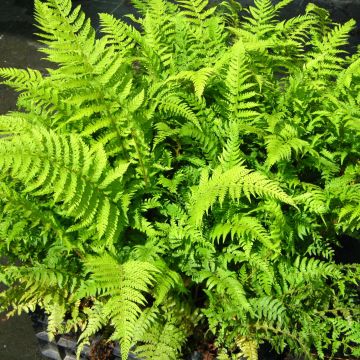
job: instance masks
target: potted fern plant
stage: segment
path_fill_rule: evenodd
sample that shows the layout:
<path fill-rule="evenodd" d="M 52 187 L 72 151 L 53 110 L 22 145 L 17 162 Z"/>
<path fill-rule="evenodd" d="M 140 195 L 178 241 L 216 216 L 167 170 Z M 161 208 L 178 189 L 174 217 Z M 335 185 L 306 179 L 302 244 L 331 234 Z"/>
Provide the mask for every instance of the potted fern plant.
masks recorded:
<path fill-rule="evenodd" d="M 355 21 L 333 25 L 326 11 L 310 3 L 303 15 L 281 22 L 278 12 L 292 0 L 282 0 L 275 5 L 269 0 L 255 0 L 255 4 L 244 11 L 233 0 L 210 6 L 207 0 L 132 0 L 141 17 L 129 16 L 128 22 L 100 13 L 101 37 L 97 37 L 88 18 L 68 0 L 35 0 L 35 18 L 46 59 L 54 65 L 44 74 L 32 69 L 0 68 L 1 81 L 19 92 L 18 110 L 0 117 L 0 242 L 1 255 L 7 257 L 0 279 L 8 288 L 1 293 L 1 309 L 13 314 L 41 307 L 48 315 L 48 333 L 52 336 L 73 331 L 79 333 L 77 349 L 78 355 L 93 336 L 102 332 L 108 341 L 119 342 L 123 360 L 132 352 L 143 359 L 181 359 L 191 347 L 191 342 L 212 342 L 217 359 L 257 359 L 259 344 L 268 343 L 279 353 L 289 351 L 309 359 L 328 359 L 340 354 L 360 356 L 359 264 L 336 264 L 333 252 L 342 234 L 360 239 L 360 111 L 360 51 L 350 55 L 343 50 Z"/>

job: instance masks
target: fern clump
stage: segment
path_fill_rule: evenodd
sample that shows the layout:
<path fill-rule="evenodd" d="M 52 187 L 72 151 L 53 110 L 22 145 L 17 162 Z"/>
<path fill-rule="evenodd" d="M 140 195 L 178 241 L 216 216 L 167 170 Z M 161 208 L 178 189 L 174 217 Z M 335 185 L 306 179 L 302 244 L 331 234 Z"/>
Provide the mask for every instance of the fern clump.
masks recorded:
<path fill-rule="evenodd" d="M 12 309 L 10 314 L 42 307 L 49 316 L 49 334 L 79 331 L 78 355 L 94 334 L 105 329 L 109 339 L 120 343 L 123 360 L 131 350 L 143 359 L 180 359 L 190 346 L 188 339 L 200 332 L 208 335 L 201 340 L 214 342 L 218 359 L 257 359 L 259 345 L 267 341 L 278 353 L 289 351 L 309 359 L 332 358 L 339 354 L 360 356 L 359 265 L 335 263 L 335 251 L 344 235 L 360 240 L 360 51 L 350 55 L 343 49 L 355 24 L 352 20 L 342 25 L 332 23 L 326 11 L 310 4 L 304 14 L 285 21 L 279 19 L 279 11 L 292 0 L 282 0 L 275 5 L 269 0 L 255 0 L 254 6 L 244 10 L 234 0 L 215 5 L 205 0 L 132 0 L 140 17 L 131 16 L 125 21 L 100 13 L 101 37 L 97 35 L 79 6 L 73 9 L 70 0 L 35 0 L 35 16 L 45 56 L 52 65 L 45 75 L 34 69 L 1 68 L 1 82 L 19 91 L 18 110 L 0 117 L 0 253 L 7 258 L 0 279 L 8 287 L 1 295 L 0 309 Z"/>

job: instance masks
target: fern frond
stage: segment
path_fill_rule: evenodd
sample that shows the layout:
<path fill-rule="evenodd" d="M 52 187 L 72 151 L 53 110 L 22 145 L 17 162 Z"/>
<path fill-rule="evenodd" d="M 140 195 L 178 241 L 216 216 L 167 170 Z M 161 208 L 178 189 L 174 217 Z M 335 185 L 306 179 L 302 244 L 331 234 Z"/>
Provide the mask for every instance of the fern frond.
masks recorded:
<path fill-rule="evenodd" d="M 263 38 L 274 30 L 275 19 L 277 15 L 277 10 L 286 5 L 287 2 L 281 1 L 276 8 L 272 3 L 271 0 L 255 0 L 254 3 L 255 6 L 251 6 L 247 11 L 250 16 L 245 18 L 248 23 L 243 25 L 245 29 L 250 31 L 257 35 L 258 38 Z"/>
<path fill-rule="evenodd" d="M 330 32 L 325 35 L 321 40 L 315 42 L 315 51 L 309 54 L 308 60 L 305 66 L 307 71 L 312 72 L 317 72 L 322 75 L 329 76 L 334 76 L 336 72 L 342 70 L 341 64 L 345 61 L 340 56 L 344 51 L 339 48 L 347 44 L 350 31 L 355 27 L 355 20 L 350 20 L 346 23 L 338 26 Z"/>
<path fill-rule="evenodd" d="M 85 345 L 89 344 L 91 336 L 93 336 L 99 331 L 106 325 L 107 320 L 103 313 L 103 304 L 99 301 L 95 301 L 91 308 L 85 308 L 84 311 L 87 317 L 87 321 L 83 330 L 81 334 L 78 339 L 77 352 L 77 357 L 79 357 Z"/>
<path fill-rule="evenodd" d="M 241 355 L 245 357 L 248 360 L 258 360 L 258 350 L 257 352 L 258 345 L 256 340 L 252 339 L 250 339 L 244 336 L 241 336 L 236 339 L 236 343 L 240 350 L 241 351 Z"/>
<path fill-rule="evenodd" d="M 65 245 L 69 250 L 74 245 L 70 244 L 74 241 L 66 232 L 66 228 L 62 226 L 56 213 L 51 209 L 41 206 L 28 196 L 26 196 L 4 183 L 0 182 L 0 192 L 2 200 L 7 202 L 3 209 L 3 214 L 8 214 L 9 218 L 15 212 L 22 215 L 27 227 L 36 228 L 41 224 L 43 228 L 42 232 L 44 236 L 48 232 L 54 232 L 59 241 Z M 24 227 L 21 231 L 18 223 L 14 235 L 16 234 L 24 236 L 26 231 Z M 9 247 L 12 240 L 12 236 L 8 233 L 6 242 Z M 19 229 L 21 233 L 18 233 Z"/>
<path fill-rule="evenodd" d="M 307 192 L 302 194 L 298 196 L 293 200 L 295 200 L 297 204 L 304 204 L 306 209 L 310 211 L 310 212 L 314 212 L 321 215 L 322 214 L 326 213 L 328 210 L 327 202 L 327 198 L 326 195 L 322 189 L 314 187 L 313 189 L 309 189 Z"/>
<path fill-rule="evenodd" d="M 181 325 L 177 323 L 176 319 L 171 319 L 165 322 L 157 321 L 146 331 L 141 339 L 142 344 L 136 347 L 136 354 L 140 357 L 144 357 L 153 360 L 159 359 L 160 360 L 177 360 L 179 357 L 180 350 L 186 338 L 186 334 L 181 327 Z"/>
<path fill-rule="evenodd" d="M 251 312 L 252 310 L 251 305 L 245 295 L 245 291 L 242 285 L 236 275 L 231 271 L 218 268 L 215 273 L 210 272 L 205 270 L 200 272 L 200 279 L 206 280 L 208 289 L 209 292 L 214 291 L 222 298 L 227 301 L 230 301 L 238 307 Z"/>
<path fill-rule="evenodd" d="M 253 172 L 242 165 L 238 165 L 228 170 L 224 171 L 220 168 L 215 169 L 210 179 L 207 169 L 203 169 L 199 185 L 193 188 L 189 204 L 190 215 L 193 223 L 199 226 L 204 215 L 217 201 L 222 204 L 227 193 L 231 199 L 235 200 L 239 199 L 243 196 L 250 200 L 250 195 L 254 196 L 267 197 L 273 198 L 289 204 L 294 205 L 293 200 L 274 182 L 270 180 L 265 176 L 258 172 Z"/>
<path fill-rule="evenodd" d="M 10 314 L 40 307 L 49 315 L 49 333 L 80 332 L 78 352 L 99 333 L 120 344 L 122 359 L 127 359 L 130 348 L 142 359 L 182 359 L 185 340 L 210 331 L 220 359 L 246 358 L 256 360 L 258 346 L 266 340 L 279 354 L 285 350 L 312 360 L 341 352 L 359 354 L 359 318 L 357 289 L 360 273 L 358 264 L 341 264 L 335 250 L 343 236 L 359 238 L 360 210 L 360 124 L 360 80 L 359 53 L 344 58 L 348 37 L 355 24 L 333 25 L 327 11 L 310 3 L 304 15 L 281 21 L 278 14 L 291 0 L 258 0 L 246 11 L 234 0 L 218 6 L 208 0 L 132 0 L 139 13 L 127 17 L 132 23 L 101 13 L 98 36 L 79 6 L 72 8 L 71 0 L 35 0 L 35 14 L 46 59 L 54 64 L 44 74 L 36 70 L 0 69 L 1 82 L 19 92 L 17 111 L 0 117 L 0 256 L 10 263 L 1 267 L 0 280 L 7 289 L 0 293 L 0 311 L 11 309 Z"/>
<path fill-rule="evenodd" d="M 137 261 L 128 261 L 122 264 L 109 255 L 104 255 L 100 257 L 91 257 L 87 258 L 84 264 L 86 271 L 90 273 L 90 279 L 83 283 L 78 292 L 77 297 L 97 296 L 101 299 L 105 299 L 98 306 L 101 316 L 96 316 L 94 325 L 89 324 L 89 330 L 85 330 L 85 335 L 82 336 L 81 341 L 88 341 L 89 336 L 93 335 L 95 330 L 101 326 L 102 322 L 101 318 L 111 322 L 115 329 L 110 339 L 119 340 L 121 347 L 122 359 L 127 359 L 133 339 L 136 323 L 142 312 L 142 306 L 146 304 L 146 299 L 144 294 L 149 293 L 154 281 L 154 275 L 160 271 L 157 268 L 149 263 Z"/>
<path fill-rule="evenodd" d="M 215 239 L 219 239 L 222 237 L 224 241 L 227 236 L 230 235 L 233 241 L 236 235 L 239 239 L 243 239 L 247 242 L 252 242 L 255 240 L 259 241 L 266 247 L 273 250 L 278 250 L 279 244 L 273 241 L 270 235 L 260 222 L 254 217 L 246 216 L 239 216 L 232 218 L 229 222 L 222 224 L 217 224 L 210 235 Z"/>
<path fill-rule="evenodd" d="M 100 19 L 101 30 L 105 35 L 106 43 L 115 47 L 115 49 L 119 52 L 121 57 L 127 56 L 125 55 L 131 52 L 135 45 L 135 43 L 141 43 L 141 35 L 136 29 L 122 21 L 118 19 L 115 19 L 111 14 L 102 13 L 98 15 Z"/>
<path fill-rule="evenodd" d="M 251 73 L 248 71 L 246 58 L 241 41 L 238 41 L 233 47 L 231 51 L 232 55 L 226 76 L 225 85 L 229 92 L 226 100 L 230 103 L 229 109 L 230 111 L 231 120 L 236 121 L 240 119 L 248 120 L 258 115 L 256 109 L 259 105 L 255 99 L 257 93 L 252 89 L 256 87 L 256 83 L 251 81 Z"/>
<path fill-rule="evenodd" d="M 178 97 L 174 95 L 170 94 L 160 99 L 159 110 L 163 112 L 172 116 L 178 116 L 188 121 L 201 130 L 201 126 L 197 117 L 192 110 L 183 100 Z"/>
<path fill-rule="evenodd" d="M 297 131 L 290 126 L 286 126 L 280 133 L 279 135 L 270 135 L 266 137 L 267 147 L 267 152 L 268 156 L 266 162 L 266 164 L 269 168 L 278 162 L 284 160 L 290 161 L 293 152 L 296 154 L 304 154 L 310 147 L 308 142 L 298 137 Z"/>
<path fill-rule="evenodd" d="M 93 70 L 92 65 L 95 59 L 90 62 L 90 55 L 98 57 L 101 56 L 99 52 L 100 48 L 94 48 L 95 40 L 95 32 L 91 27 L 90 20 L 85 18 L 85 14 L 80 9 L 80 5 L 72 11 L 72 4 L 70 0 L 51 0 L 45 3 L 39 0 L 35 0 L 35 18 L 38 23 L 38 28 L 44 32 L 39 34 L 43 39 L 42 41 L 49 46 L 40 50 L 48 55 L 48 60 L 61 64 L 63 67 L 62 71 L 66 69 L 73 71 L 78 74 L 86 73 Z M 51 25 L 57 23 L 56 27 Z M 102 46 L 100 50 L 105 50 Z"/>
<path fill-rule="evenodd" d="M 38 85 L 43 81 L 43 77 L 40 71 L 36 70 L 29 69 L 23 70 L 25 69 L 7 68 L 0 68 L 0 77 L 7 79 L 1 83 L 13 88 L 19 92 L 34 89 L 30 86 L 34 83 L 37 83 Z"/>
<path fill-rule="evenodd" d="M 106 245 L 111 247 L 118 237 L 121 227 L 120 215 L 121 211 L 111 195 L 112 182 L 116 179 L 120 178 L 126 169 L 127 165 L 123 166 L 108 173 L 109 167 L 106 155 L 101 147 L 90 150 L 85 144 L 80 137 L 74 135 L 66 136 L 38 129 L 27 134 L 1 139 L 1 152 L 8 155 L 2 156 L 0 164 L 2 171 L 7 172 L 14 178 L 22 182 L 25 187 L 24 191 L 34 196 L 51 195 L 55 203 L 59 204 L 63 216 L 70 217 L 80 221 L 67 228 L 67 231 L 75 231 L 92 227 L 97 229 L 99 238 L 104 239 Z"/>
<path fill-rule="evenodd" d="M 341 273 L 337 266 L 337 265 L 330 263 L 324 262 L 317 259 L 311 258 L 305 258 L 297 257 L 294 263 L 295 268 L 297 268 L 299 272 L 299 277 L 297 281 L 299 281 L 302 279 L 308 279 L 326 277 L 335 278 L 341 278 Z"/>
<path fill-rule="evenodd" d="M 239 130 L 237 124 L 231 124 L 229 127 L 229 138 L 224 148 L 222 153 L 219 158 L 219 161 L 222 165 L 225 170 L 229 169 L 235 166 L 240 165 L 244 157 L 244 156 L 240 149 L 240 145 L 241 141 L 239 135 Z"/>

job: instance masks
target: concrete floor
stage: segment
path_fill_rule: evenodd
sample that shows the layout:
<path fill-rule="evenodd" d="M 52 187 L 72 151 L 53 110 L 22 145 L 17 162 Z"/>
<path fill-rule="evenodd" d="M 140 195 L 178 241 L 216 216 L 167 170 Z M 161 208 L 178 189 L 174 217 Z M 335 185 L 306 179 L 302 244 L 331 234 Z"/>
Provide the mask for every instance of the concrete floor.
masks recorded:
<path fill-rule="evenodd" d="M 35 335 L 28 317 L 25 315 L 12 318 L 7 320 L 4 316 L 0 317 L 0 360 L 42 360 L 44 359 L 40 353 L 38 348 L 38 344 Z"/>
<path fill-rule="evenodd" d="M 31 15 L 27 13 L 26 8 L 19 6 L 15 6 L 14 1 L 2 0 L 0 15 L 0 67 L 27 67 L 42 68 L 44 65 L 36 53 L 37 44 L 30 35 L 33 31 Z M 42 360 L 43 358 L 38 349 L 38 344 L 29 317 L 25 314 L 8 319 L 6 318 L 5 314 L 0 314 L 0 360 Z M 0 115 L 14 108 L 16 99 L 16 93 L 4 86 L 0 85 Z"/>

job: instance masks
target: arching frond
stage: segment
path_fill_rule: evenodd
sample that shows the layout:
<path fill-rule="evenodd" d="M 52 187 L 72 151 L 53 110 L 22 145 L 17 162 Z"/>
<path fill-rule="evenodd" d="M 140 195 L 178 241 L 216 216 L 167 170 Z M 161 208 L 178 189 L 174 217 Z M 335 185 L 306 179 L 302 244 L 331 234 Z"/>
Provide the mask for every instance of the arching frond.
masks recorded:
<path fill-rule="evenodd" d="M 274 182 L 270 180 L 265 176 L 257 172 L 253 172 L 242 165 L 237 165 L 228 170 L 224 171 L 220 168 L 215 169 L 210 179 L 208 171 L 205 168 L 202 173 L 199 185 L 194 187 L 190 201 L 190 212 L 193 223 L 199 225 L 205 213 L 218 201 L 221 205 L 228 194 L 232 200 L 237 200 L 243 197 L 250 200 L 250 196 L 270 197 L 284 202 L 289 204 L 294 205 L 293 200 Z"/>
<path fill-rule="evenodd" d="M 90 150 L 80 137 L 73 135 L 69 136 L 56 134 L 45 130 L 27 131 L 25 136 L 19 135 L 1 139 L 1 156 L 0 165 L 3 172 L 9 174 L 13 179 L 21 182 L 24 186 L 24 192 L 36 196 L 51 195 L 54 203 L 59 205 L 59 210 L 62 216 L 74 218 L 74 224 L 65 230 L 70 231 L 77 231 L 88 228 L 97 229 L 98 237 L 103 239 L 105 244 L 111 248 L 117 240 L 124 220 L 121 220 L 120 198 L 115 201 L 112 195 L 113 182 L 120 179 L 127 168 L 127 164 L 121 164 L 115 169 L 110 169 L 105 152 L 101 147 L 94 148 Z"/>

